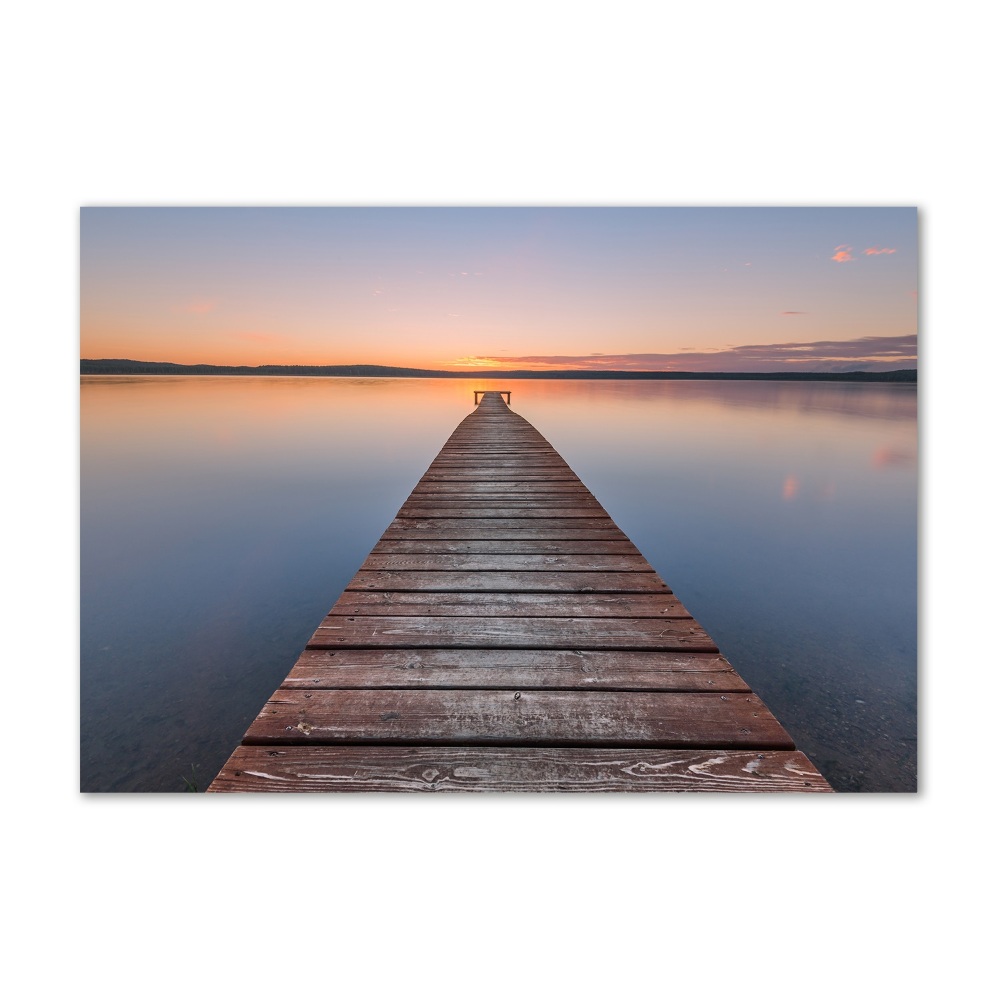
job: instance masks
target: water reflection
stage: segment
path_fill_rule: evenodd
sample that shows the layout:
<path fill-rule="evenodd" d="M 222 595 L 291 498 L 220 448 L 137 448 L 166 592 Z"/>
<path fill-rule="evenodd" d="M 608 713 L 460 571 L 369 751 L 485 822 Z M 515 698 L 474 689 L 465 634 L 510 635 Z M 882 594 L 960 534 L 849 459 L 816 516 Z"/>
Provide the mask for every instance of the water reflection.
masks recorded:
<path fill-rule="evenodd" d="M 916 392 L 914 386 L 817 383 L 616 382 L 185 377 L 89 377 L 81 379 L 81 765 L 83 789 L 180 791 L 193 764 L 205 787 L 459 420 L 470 410 L 475 389 L 512 389 L 512 406 L 533 422 L 572 465 L 836 788 L 903 791 L 916 786 Z"/>
<path fill-rule="evenodd" d="M 912 467 L 916 465 L 917 457 L 915 450 L 899 450 L 890 445 L 885 445 L 876 449 L 872 456 L 872 465 L 879 469 L 894 466 Z"/>
<path fill-rule="evenodd" d="M 834 413 L 845 416 L 909 421 L 917 417 L 917 386 L 909 384 L 815 383 L 749 382 L 743 383 L 721 382 L 693 382 L 689 383 L 661 383 L 672 388 L 681 384 L 690 385 L 693 391 L 682 392 L 677 402 L 707 399 L 724 406 L 779 409 L 806 413 L 814 411 Z"/>

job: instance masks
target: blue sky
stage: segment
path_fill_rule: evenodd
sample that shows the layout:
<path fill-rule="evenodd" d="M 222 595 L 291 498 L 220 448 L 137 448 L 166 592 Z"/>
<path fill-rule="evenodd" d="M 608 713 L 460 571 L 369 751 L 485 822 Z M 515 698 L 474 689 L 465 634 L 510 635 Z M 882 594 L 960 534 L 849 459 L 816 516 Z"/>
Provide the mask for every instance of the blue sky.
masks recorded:
<path fill-rule="evenodd" d="M 915 208 L 84 208 L 81 223 L 81 353 L 85 358 L 116 357 L 183 363 L 278 364 L 379 363 L 457 370 L 505 367 L 670 370 L 882 369 L 914 366 L 917 317 L 917 214 Z"/>

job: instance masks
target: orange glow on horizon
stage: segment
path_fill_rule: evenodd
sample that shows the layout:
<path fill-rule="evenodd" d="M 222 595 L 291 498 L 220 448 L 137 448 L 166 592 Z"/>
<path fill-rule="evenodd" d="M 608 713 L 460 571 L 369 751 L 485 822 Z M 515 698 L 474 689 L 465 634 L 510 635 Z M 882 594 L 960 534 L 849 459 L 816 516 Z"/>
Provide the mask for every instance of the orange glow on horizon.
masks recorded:
<path fill-rule="evenodd" d="M 471 374 L 493 370 L 606 372 L 724 372 L 891 370 L 917 367 L 916 337 L 860 337 L 852 341 L 782 342 L 698 350 L 684 349 L 669 353 L 609 353 L 534 355 L 446 355 L 421 338 L 412 338 L 420 347 L 360 340 L 349 347 L 325 345 L 259 330 L 245 330 L 210 339 L 187 332 L 147 337 L 138 352 L 134 341 L 114 335 L 81 337 L 81 357 L 89 360 L 122 359 L 142 362 L 243 367 L 276 366 L 337 366 L 368 365 Z"/>

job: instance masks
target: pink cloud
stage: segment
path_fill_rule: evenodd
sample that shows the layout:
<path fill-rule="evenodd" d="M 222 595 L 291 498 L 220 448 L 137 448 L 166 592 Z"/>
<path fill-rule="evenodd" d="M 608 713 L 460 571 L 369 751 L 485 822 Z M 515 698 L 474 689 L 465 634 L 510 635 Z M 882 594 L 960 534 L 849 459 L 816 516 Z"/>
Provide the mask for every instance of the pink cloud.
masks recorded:
<path fill-rule="evenodd" d="M 843 262 L 850 261 L 855 259 L 850 252 L 852 248 L 846 245 L 841 245 L 835 248 L 835 252 L 831 259 L 836 262 Z"/>
<path fill-rule="evenodd" d="M 779 315 L 786 316 L 803 315 L 807 314 L 805 312 L 793 310 L 787 310 L 780 313 Z"/>
<path fill-rule="evenodd" d="M 799 481 L 795 475 L 788 475 L 783 483 L 782 492 L 783 499 L 787 501 L 795 499 L 799 491 L 800 485 Z"/>
<path fill-rule="evenodd" d="M 864 250 L 864 254 L 868 256 L 884 254 L 892 254 L 896 252 L 896 249 L 892 248 L 876 248 L 872 247 Z"/>

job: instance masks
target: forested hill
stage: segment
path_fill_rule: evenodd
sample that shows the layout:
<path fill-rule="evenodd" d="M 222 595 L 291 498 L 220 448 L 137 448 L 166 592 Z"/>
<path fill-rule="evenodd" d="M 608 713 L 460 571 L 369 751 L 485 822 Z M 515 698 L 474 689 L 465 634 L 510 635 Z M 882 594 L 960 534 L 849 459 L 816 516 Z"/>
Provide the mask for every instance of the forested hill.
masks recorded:
<path fill-rule="evenodd" d="M 81 359 L 81 375 L 203 375 L 427 378 L 541 379 L 636 380 L 745 380 L 800 381 L 897 382 L 917 382 L 917 370 L 828 372 L 786 371 L 765 373 L 719 372 L 607 371 L 559 370 L 541 371 L 522 370 L 502 371 L 493 369 L 471 372 L 442 371 L 374 365 L 337 365 L 321 366 L 275 365 L 250 366 L 188 365 L 165 362 L 148 362 L 125 359 Z"/>

